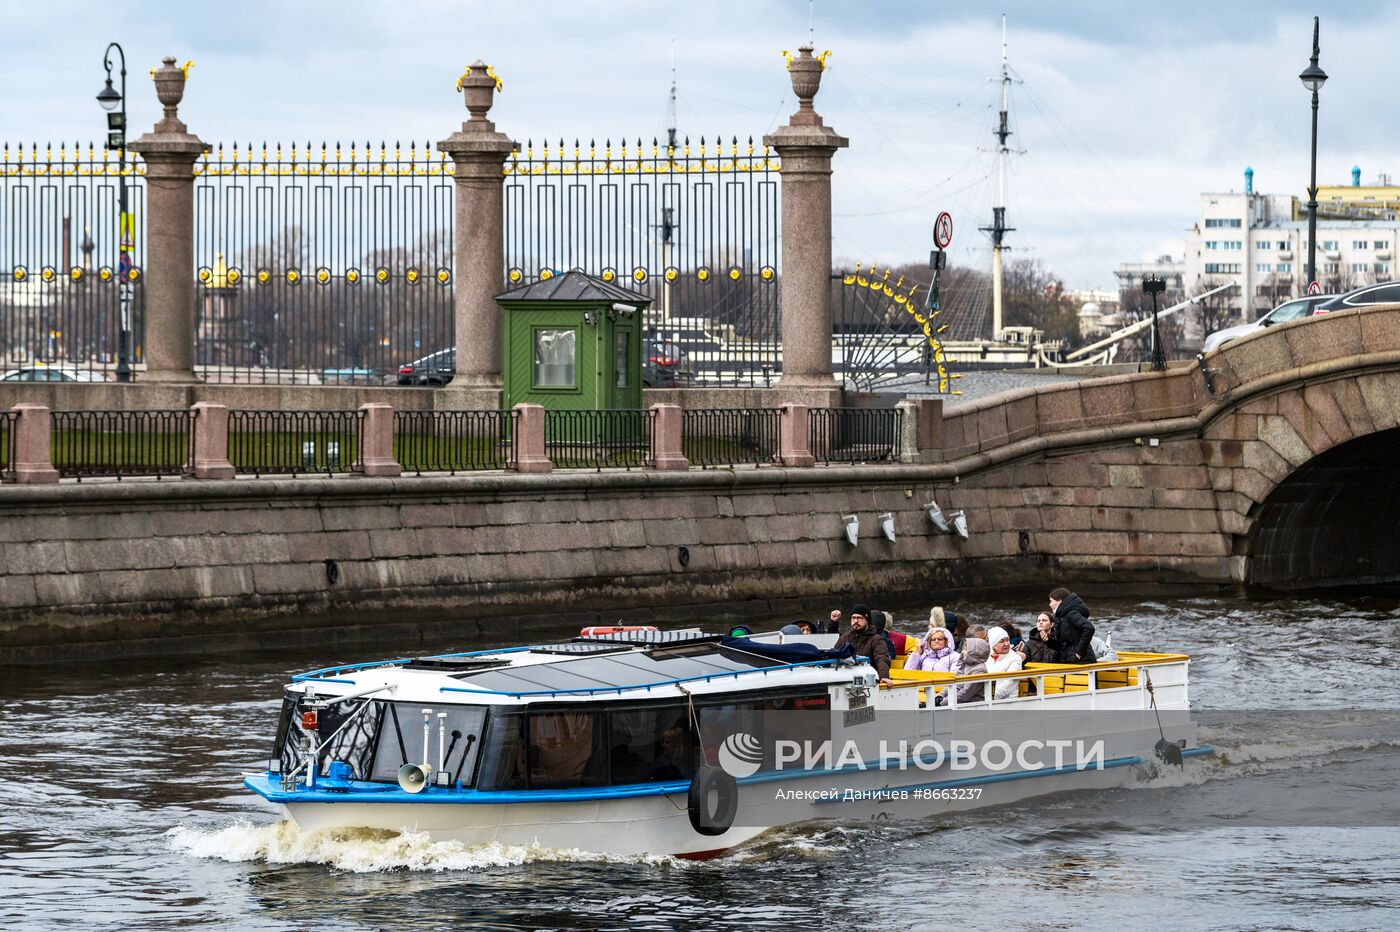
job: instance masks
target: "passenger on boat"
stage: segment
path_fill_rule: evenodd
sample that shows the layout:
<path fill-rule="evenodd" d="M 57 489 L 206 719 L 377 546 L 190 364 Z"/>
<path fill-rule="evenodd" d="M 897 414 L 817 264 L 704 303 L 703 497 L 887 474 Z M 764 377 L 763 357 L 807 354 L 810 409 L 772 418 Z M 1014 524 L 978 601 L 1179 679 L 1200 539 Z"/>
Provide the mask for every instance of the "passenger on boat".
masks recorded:
<path fill-rule="evenodd" d="M 809 635 L 817 633 L 813 622 L 803 619 L 801 619 L 794 623 L 800 630 L 802 634 Z"/>
<path fill-rule="evenodd" d="M 868 657 L 883 685 L 890 685 L 889 671 L 892 658 L 889 652 L 889 646 L 885 638 L 874 630 L 870 623 L 870 610 L 865 604 L 858 604 L 853 607 L 850 620 L 851 628 L 837 640 L 834 649 L 839 650 L 848 644 L 860 655 Z M 840 614 L 839 610 L 834 610 L 831 615 L 833 622 L 839 622 Z"/>
<path fill-rule="evenodd" d="M 783 626 L 779 631 L 780 634 L 789 635 L 799 635 L 804 633 L 800 625 L 795 623 L 790 623 Z"/>
<path fill-rule="evenodd" d="M 1022 659 L 1028 663 L 1053 663 L 1058 662 L 1060 644 L 1054 637 L 1055 623 L 1049 614 L 1042 612 L 1037 617 L 1036 624 L 1021 646 Z"/>
<path fill-rule="evenodd" d="M 909 635 L 889 627 L 892 618 L 889 613 L 873 609 L 871 620 L 872 627 L 885 638 L 890 649 L 892 658 L 908 653 L 909 646 L 905 642 L 909 640 Z"/>
<path fill-rule="evenodd" d="M 1089 609 L 1080 597 L 1065 588 L 1057 588 L 1049 594 L 1049 604 L 1055 624 L 1055 637 L 1059 644 L 1059 663 L 1094 663 L 1096 658 L 1092 645 L 1095 630 L 1089 619 Z"/>
<path fill-rule="evenodd" d="M 990 647 L 985 639 L 973 637 L 968 637 L 963 650 L 963 664 L 959 675 L 973 675 L 988 672 L 987 661 L 990 654 Z M 985 680 L 957 686 L 957 703 L 978 701 L 985 697 Z M 942 705 L 947 704 L 947 695 L 940 695 L 935 704 Z"/>
<path fill-rule="evenodd" d="M 987 639 L 990 647 L 990 655 L 985 666 L 988 673 L 1003 673 L 1022 670 L 1022 656 L 1012 649 L 1010 637 L 1007 631 L 1000 627 L 994 627 L 989 631 Z M 996 682 L 993 698 L 1000 699 L 1015 697 L 1018 692 L 1018 680 L 1010 679 Z"/>
<path fill-rule="evenodd" d="M 951 632 L 945 627 L 931 627 L 925 637 L 919 640 L 915 648 L 909 655 L 904 668 L 908 670 L 915 670 L 927 672 L 952 672 L 957 653 L 953 646 L 953 638 Z"/>

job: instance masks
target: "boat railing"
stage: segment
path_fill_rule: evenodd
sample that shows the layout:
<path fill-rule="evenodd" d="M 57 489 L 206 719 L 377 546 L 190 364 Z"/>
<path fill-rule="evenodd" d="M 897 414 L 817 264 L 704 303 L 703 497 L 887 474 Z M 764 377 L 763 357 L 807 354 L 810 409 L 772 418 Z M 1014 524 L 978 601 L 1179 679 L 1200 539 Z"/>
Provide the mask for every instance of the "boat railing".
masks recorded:
<path fill-rule="evenodd" d="M 1121 651 L 1117 660 L 1083 664 L 1029 663 L 1020 671 L 958 675 L 950 673 L 903 670 L 890 670 L 891 684 L 882 688 L 886 690 L 919 689 L 926 702 L 933 702 L 926 690 L 941 692 L 946 688 L 947 708 L 1037 704 L 1043 705 L 1062 696 L 1086 696 L 1092 701 L 1101 693 L 1121 695 L 1130 690 L 1141 695 L 1140 705 L 1145 709 L 1152 700 L 1161 708 L 1185 705 L 1189 656 L 1184 654 Z M 993 684 L 1010 680 L 1033 685 L 1033 690 L 1019 685 L 1014 695 L 995 698 L 995 685 L 984 689 L 982 698 L 959 704 L 957 698 L 958 687 L 980 681 Z M 1158 688 L 1166 694 L 1148 698 L 1149 688 Z M 1153 668 L 1162 668 L 1155 684 L 1149 671 Z M 1175 668 L 1181 669 L 1181 677 L 1169 676 L 1166 671 Z"/>

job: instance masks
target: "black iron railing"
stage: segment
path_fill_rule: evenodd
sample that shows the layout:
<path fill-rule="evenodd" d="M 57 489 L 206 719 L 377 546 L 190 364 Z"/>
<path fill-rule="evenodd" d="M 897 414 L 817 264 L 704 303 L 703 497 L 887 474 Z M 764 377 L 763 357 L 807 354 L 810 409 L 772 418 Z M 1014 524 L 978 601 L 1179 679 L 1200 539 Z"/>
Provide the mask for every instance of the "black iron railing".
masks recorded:
<path fill-rule="evenodd" d="M 865 463 L 897 460 L 900 445 L 901 413 L 898 409 L 854 409 L 846 408 L 826 409 L 814 408 L 809 411 L 809 448 L 817 461 L 823 463 Z"/>
<path fill-rule="evenodd" d="M 431 411 L 399 411 L 394 414 L 394 457 L 404 470 L 420 474 L 424 472 L 447 472 L 506 469 L 511 463 L 511 441 L 514 412 L 502 410 L 435 410 Z"/>
<path fill-rule="evenodd" d="M 15 424 L 18 416 L 12 411 L 2 411 L 0 415 L 0 481 L 9 480 L 13 477 L 15 458 Z"/>
<path fill-rule="evenodd" d="M 781 456 L 780 427 L 782 412 L 777 409 L 696 409 L 684 411 L 682 422 L 682 445 L 685 456 L 692 466 L 709 467 L 722 467 L 746 464 L 761 466 L 778 462 Z"/>
<path fill-rule="evenodd" d="M 637 410 L 598 410 L 566 411 L 552 410 L 546 413 L 546 455 L 555 469 L 580 468 L 631 468 L 644 466 L 651 445 L 654 423 L 652 412 Z"/>
<path fill-rule="evenodd" d="M 61 477 L 78 477 L 180 476 L 186 472 L 192 459 L 192 428 L 195 415 L 188 409 L 168 410 L 121 410 L 61 411 L 52 413 L 51 444 L 52 462 Z"/>
<path fill-rule="evenodd" d="M 361 412 L 349 410 L 309 411 L 246 410 L 229 412 L 228 442 L 229 458 L 237 473 L 274 474 L 346 473 L 360 470 L 359 456 L 362 445 L 363 416 Z"/>

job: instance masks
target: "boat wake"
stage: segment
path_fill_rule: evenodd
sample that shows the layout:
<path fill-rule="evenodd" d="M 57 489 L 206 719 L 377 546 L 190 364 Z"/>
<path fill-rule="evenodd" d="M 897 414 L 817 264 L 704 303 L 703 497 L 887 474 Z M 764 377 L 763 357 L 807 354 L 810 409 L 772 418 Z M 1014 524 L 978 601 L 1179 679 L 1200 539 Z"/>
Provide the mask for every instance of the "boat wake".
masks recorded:
<path fill-rule="evenodd" d="M 319 864 L 350 873 L 370 873 L 400 870 L 430 872 L 479 870 L 544 862 L 602 862 L 687 864 L 666 856 L 617 856 L 542 847 L 497 844 L 470 845 L 454 841 L 433 841 L 428 833 L 356 828 L 303 831 L 291 819 L 263 825 L 242 819 L 220 828 L 180 825 L 164 833 L 171 849 L 200 858 L 233 862 L 260 862 L 270 864 Z"/>

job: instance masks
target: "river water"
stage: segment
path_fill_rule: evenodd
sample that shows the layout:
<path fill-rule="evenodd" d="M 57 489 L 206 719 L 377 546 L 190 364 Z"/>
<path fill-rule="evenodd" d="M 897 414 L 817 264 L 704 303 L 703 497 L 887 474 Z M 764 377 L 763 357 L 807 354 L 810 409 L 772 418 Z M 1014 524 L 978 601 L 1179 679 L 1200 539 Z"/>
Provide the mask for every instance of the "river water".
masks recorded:
<path fill-rule="evenodd" d="M 819 823 L 778 830 L 719 860 L 607 859 L 572 852 L 431 842 L 423 837 L 366 833 L 303 834 L 241 786 L 241 776 L 266 760 L 282 685 L 292 671 L 381 655 L 287 653 L 194 660 L 0 670 L 0 914 L 7 928 L 157 929 L 217 925 L 223 929 L 536 928 L 564 929 L 964 927 L 1055 928 L 1149 923 L 1161 928 L 1395 928 L 1400 925 L 1400 731 L 1400 673 L 1392 649 L 1400 638 L 1400 599 L 1352 599 L 1115 601 L 1093 606 L 1117 649 L 1179 650 L 1192 654 L 1193 705 L 1202 711 L 1201 737 L 1218 755 L 1125 789 L 1028 800 L 1013 808 L 895 823 Z M 968 604 L 955 607 L 980 623 L 1027 619 L 1026 605 Z M 1309 708 L 1361 722 L 1360 728 L 1310 721 Z M 1289 787 L 1306 794 L 1276 809 L 1259 801 Z M 894 613 L 906 630 L 917 630 L 924 607 Z M 441 644 L 466 650 L 495 645 Z"/>

